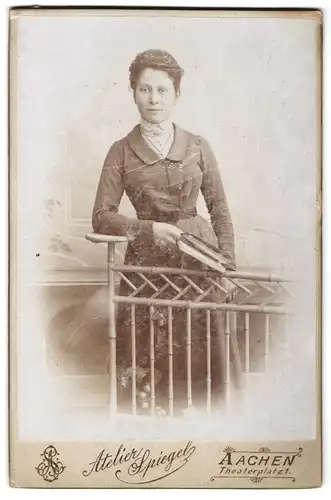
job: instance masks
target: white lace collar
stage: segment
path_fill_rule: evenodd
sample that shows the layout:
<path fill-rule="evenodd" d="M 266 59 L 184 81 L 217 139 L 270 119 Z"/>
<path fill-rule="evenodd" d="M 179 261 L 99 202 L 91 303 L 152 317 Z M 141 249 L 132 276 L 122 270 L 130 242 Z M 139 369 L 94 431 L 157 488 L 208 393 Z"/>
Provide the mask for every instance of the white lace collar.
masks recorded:
<path fill-rule="evenodd" d="M 152 136 L 169 136 L 173 131 L 173 124 L 171 120 L 167 120 L 161 123 L 157 124 L 151 123 L 143 119 L 141 119 L 140 125 L 145 135 Z"/>

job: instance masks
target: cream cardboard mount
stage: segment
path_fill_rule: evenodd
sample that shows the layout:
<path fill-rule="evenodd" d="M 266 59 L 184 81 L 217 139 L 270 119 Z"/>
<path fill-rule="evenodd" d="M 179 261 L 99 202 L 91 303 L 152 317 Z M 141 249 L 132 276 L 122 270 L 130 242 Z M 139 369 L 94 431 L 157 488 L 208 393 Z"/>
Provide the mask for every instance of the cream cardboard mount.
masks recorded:
<path fill-rule="evenodd" d="M 321 419 L 321 57 L 322 12 L 314 10 L 245 10 L 58 9 L 41 7 L 9 10 L 10 96 L 10 482 L 13 487 L 58 488 L 318 488 L 322 482 Z M 171 128 L 171 146 L 165 135 Z"/>

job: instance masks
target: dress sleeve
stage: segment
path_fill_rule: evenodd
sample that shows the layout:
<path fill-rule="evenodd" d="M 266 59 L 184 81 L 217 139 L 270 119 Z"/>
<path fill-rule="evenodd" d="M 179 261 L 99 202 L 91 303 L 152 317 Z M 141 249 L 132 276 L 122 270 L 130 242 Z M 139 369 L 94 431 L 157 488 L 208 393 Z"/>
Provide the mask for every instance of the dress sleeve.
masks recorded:
<path fill-rule="evenodd" d="M 235 259 L 235 254 L 234 233 L 232 221 L 221 177 L 215 156 L 209 144 L 204 138 L 200 138 L 200 155 L 201 167 L 203 174 L 201 189 L 210 217 L 212 226 L 218 241 L 218 246 L 224 257 L 229 259 L 228 269 L 236 270 Z"/>
<path fill-rule="evenodd" d="M 97 190 L 92 217 L 92 224 L 93 230 L 97 233 L 119 236 L 127 236 L 131 238 L 135 238 L 139 236 L 151 236 L 153 221 L 145 220 L 140 220 L 122 215 L 117 212 L 124 192 L 123 148 L 119 142 L 115 142 L 111 147 L 106 157 L 102 170 Z"/>

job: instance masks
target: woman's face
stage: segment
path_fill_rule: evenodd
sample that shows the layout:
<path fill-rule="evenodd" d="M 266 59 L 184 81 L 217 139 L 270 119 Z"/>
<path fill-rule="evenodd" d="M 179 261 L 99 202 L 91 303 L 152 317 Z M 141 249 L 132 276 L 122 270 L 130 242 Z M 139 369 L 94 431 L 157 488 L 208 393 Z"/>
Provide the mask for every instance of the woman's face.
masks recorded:
<path fill-rule="evenodd" d="M 137 83 L 134 95 L 134 99 L 142 118 L 147 121 L 153 123 L 161 123 L 169 118 L 179 94 L 175 90 L 173 82 L 166 72 L 161 70 L 156 70 L 151 68 L 147 68 L 141 73 Z"/>

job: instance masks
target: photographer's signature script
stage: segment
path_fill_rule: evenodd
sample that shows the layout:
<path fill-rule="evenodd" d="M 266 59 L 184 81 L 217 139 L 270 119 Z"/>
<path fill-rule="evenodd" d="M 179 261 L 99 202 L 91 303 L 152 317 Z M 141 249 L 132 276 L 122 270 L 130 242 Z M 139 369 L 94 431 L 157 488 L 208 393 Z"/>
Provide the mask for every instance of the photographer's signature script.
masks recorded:
<path fill-rule="evenodd" d="M 89 467 L 82 471 L 83 476 L 87 477 L 95 473 L 108 470 L 114 471 L 116 478 L 120 481 L 129 484 L 144 484 L 157 481 L 166 477 L 176 472 L 186 465 L 196 449 L 196 448 L 190 440 L 184 447 L 171 450 L 166 452 L 162 450 L 156 452 L 147 447 L 137 447 L 128 448 L 121 444 L 118 448 L 115 453 L 110 453 L 103 449 L 93 461 L 89 463 Z"/>

